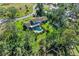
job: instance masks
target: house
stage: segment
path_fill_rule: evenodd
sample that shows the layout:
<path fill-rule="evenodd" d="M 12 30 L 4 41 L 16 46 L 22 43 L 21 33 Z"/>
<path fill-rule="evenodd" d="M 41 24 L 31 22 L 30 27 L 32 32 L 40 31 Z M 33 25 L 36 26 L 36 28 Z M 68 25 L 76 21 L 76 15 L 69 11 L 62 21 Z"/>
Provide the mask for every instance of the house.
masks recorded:
<path fill-rule="evenodd" d="M 77 18 L 77 14 L 76 16 L 75 12 L 70 11 L 66 11 L 65 14 L 68 18 L 69 19 L 73 21 L 75 21 Z"/>
<path fill-rule="evenodd" d="M 43 17 L 36 17 L 34 18 L 27 23 L 24 23 L 23 25 L 23 29 L 26 30 L 26 29 L 33 30 L 35 33 L 39 33 L 43 31 L 43 30 L 40 25 L 43 23 L 46 23 L 47 22 L 47 18 Z"/>
<path fill-rule="evenodd" d="M 45 17 L 36 17 L 32 19 L 33 22 L 37 22 L 42 23 L 47 22 L 47 18 Z"/>
<path fill-rule="evenodd" d="M 52 3 L 54 4 L 49 4 L 50 10 L 55 9 L 59 9 L 59 7 L 57 3 Z"/>

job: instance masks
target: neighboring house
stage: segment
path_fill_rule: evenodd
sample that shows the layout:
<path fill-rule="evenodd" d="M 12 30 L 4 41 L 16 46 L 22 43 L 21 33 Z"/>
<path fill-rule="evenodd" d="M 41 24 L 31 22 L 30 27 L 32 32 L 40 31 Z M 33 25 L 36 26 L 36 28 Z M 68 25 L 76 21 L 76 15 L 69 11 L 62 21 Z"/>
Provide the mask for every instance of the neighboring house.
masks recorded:
<path fill-rule="evenodd" d="M 37 17 L 33 18 L 33 19 L 28 22 L 30 23 L 24 23 L 23 26 L 24 30 L 29 29 L 29 30 L 33 30 L 35 33 L 39 33 L 43 31 L 43 29 L 39 26 L 43 23 L 46 23 L 47 21 L 48 20 L 44 17 Z"/>
<path fill-rule="evenodd" d="M 57 3 L 54 3 L 49 5 L 50 7 L 50 9 L 58 9 L 59 7 Z"/>
<path fill-rule="evenodd" d="M 66 11 L 65 14 L 68 18 L 69 19 L 73 21 L 74 21 L 78 18 L 77 17 L 75 13 L 70 11 Z"/>

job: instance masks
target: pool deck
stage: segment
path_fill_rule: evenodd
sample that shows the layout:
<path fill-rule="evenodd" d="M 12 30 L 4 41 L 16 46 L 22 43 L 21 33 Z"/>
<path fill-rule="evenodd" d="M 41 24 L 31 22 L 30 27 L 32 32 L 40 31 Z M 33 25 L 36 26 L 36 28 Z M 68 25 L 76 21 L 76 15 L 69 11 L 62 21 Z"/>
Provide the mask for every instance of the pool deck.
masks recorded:
<path fill-rule="evenodd" d="M 43 28 L 41 31 L 35 30 L 34 31 L 35 33 L 39 33 L 43 32 Z"/>

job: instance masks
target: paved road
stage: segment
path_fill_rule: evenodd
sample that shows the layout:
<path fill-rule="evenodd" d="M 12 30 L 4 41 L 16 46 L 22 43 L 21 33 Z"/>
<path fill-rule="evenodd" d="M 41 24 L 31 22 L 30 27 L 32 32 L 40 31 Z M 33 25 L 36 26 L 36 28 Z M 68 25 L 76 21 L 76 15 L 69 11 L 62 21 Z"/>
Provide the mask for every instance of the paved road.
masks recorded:
<path fill-rule="evenodd" d="M 34 15 L 32 14 L 35 14 L 35 11 L 36 3 L 33 7 L 33 12 L 32 13 L 22 17 L 13 19 L 16 20 L 14 21 L 21 20 L 27 18 Z M 4 23 L 8 21 L 8 19 L 3 20 L 5 19 L 0 19 L 0 24 Z"/>

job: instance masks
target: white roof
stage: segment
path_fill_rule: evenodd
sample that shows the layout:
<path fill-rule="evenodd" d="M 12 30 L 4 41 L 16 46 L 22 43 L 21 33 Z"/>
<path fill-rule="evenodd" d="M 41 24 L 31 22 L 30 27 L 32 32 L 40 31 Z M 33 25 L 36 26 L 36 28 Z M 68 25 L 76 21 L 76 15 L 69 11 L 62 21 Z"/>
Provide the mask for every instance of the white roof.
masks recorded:
<path fill-rule="evenodd" d="M 39 24 L 32 25 L 29 27 L 33 27 L 41 25 L 38 23 Z"/>

